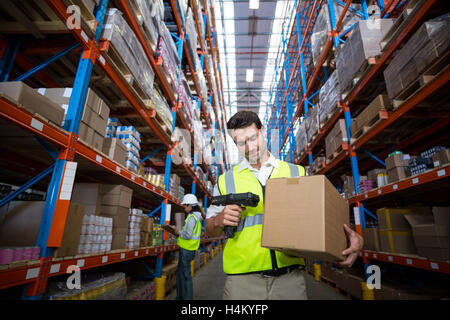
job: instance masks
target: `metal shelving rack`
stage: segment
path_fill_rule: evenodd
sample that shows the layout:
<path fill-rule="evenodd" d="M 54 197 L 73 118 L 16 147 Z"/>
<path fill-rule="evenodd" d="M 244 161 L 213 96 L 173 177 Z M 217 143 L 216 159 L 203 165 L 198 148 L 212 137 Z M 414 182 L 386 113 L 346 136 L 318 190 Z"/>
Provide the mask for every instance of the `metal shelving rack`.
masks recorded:
<path fill-rule="evenodd" d="M 267 131 L 267 141 L 273 152 L 279 152 L 282 159 L 303 165 L 312 163 L 314 152 L 320 151 L 319 147 L 338 120 L 344 117 L 348 136 L 350 137 L 351 112 L 368 105 L 370 101 L 363 101 L 364 89 L 381 74 L 396 52 L 427 18 L 440 2 L 436 0 L 424 1 L 388 1 L 376 0 L 382 18 L 395 18 L 400 16 L 406 5 L 415 6 L 398 30 L 399 31 L 376 59 L 374 63 L 339 104 L 337 111 L 327 123 L 307 145 L 304 152 L 298 157 L 294 158 L 293 151 L 295 144 L 294 131 L 301 120 L 306 118 L 308 110 L 315 107 L 313 100 L 328 77 L 324 63 L 351 29 L 342 30 L 341 24 L 353 1 L 325 0 L 311 0 L 309 1 L 296 1 L 295 23 L 291 30 L 283 30 L 282 37 L 283 41 L 278 53 L 279 58 L 284 53 L 284 60 L 277 59 L 280 68 L 277 72 L 278 83 L 274 83 L 271 94 L 272 108 L 266 112 Z M 448 66 L 434 76 L 432 80 L 418 89 L 393 111 L 385 113 L 381 120 L 360 137 L 342 145 L 342 151 L 328 163 L 324 164 L 315 174 L 337 175 L 351 171 L 355 188 L 355 196 L 347 200 L 353 209 L 356 230 L 360 235 L 365 227 L 365 217 L 369 215 L 376 219 L 363 205 L 376 201 L 392 202 L 394 198 L 404 196 L 406 192 L 420 188 L 439 187 L 440 183 L 448 186 L 450 170 L 448 166 L 440 167 L 412 177 L 374 189 L 365 193 L 359 193 L 358 186 L 360 169 L 366 170 L 375 167 L 376 162 L 383 162 L 364 148 L 387 128 L 395 128 L 408 112 L 428 98 L 445 90 L 450 78 L 450 70 Z M 363 250 L 361 255 L 365 271 L 373 259 L 395 264 L 449 274 L 450 270 L 450 263 L 423 258 L 418 256 L 383 253 Z M 305 64 L 311 54 L 310 37 L 321 6 L 328 6 L 331 31 L 316 66 Z M 448 114 L 443 114 L 439 121 L 428 127 L 418 129 L 415 135 L 396 145 L 397 151 L 412 146 L 419 141 L 425 141 L 423 148 L 432 146 L 448 137 L 448 133 L 436 139 L 427 141 L 427 136 L 448 128 L 449 120 Z M 361 4 L 360 19 L 368 19 L 369 15 L 366 0 L 354 1 Z M 358 168 L 357 151 L 363 151 L 360 156 L 370 155 L 361 168 Z M 334 5 L 336 2 L 345 7 L 338 18 L 335 14 Z M 277 134 L 280 142 L 279 147 L 271 144 L 271 139 Z M 380 153 L 379 158 L 388 157 L 388 146 L 385 151 Z M 344 162 L 348 157 L 350 166 Z"/>
<path fill-rule="evenodd" d="M 74 158 L 80 161 L 79 168 L 88 164 L 106 172 L 115 182 L 125 184 L 134 190 L 162 198 L 161 205 L 153 213 L 161 207 L 161 224 L 169 223 L 165 216 L 166 204 L 181 206 L 181 201 L 168 193 L 171 165 L 171 153 L 176 145 L 158 122 L 154 113 L 144 108 L 127 84 L 104 57 L 107 52 L 108 44 L 100 38 L 104 18 L 109 0 L 101 0 L 95 11 L 95 32 L 89 28 L 83 16 L 81 20 L 81 28 L 68 30 L 78 42 L 31 71 L 26 77 L 34 75 L 43 82 L 58 87 L 57 83 L 40 70 L 47 66 L 52 62 L 77 48 L 81 47 L 82 51 L 76 74 L 64 128 L 56 126 L 35 114 L 29 112 L 4 96 L 0 96 L 0 116 L 12 125 L 20 127 L 39 138 L 49 152 L 53 149 L 47 143 L 56 146 L 60 151 L 52 151 L 52 157 L 55 162 L 13 194 L 1 200 L 2 205 L 14 198 L 19 192 L 27 189 L 45 177 L 51 177 L 45 208 L 37 245 L 41 247 L 40 260 L 30 261 L 29 265 L 0 270 L 0 289 L 26 284 L 23 299 L 40 299 L 45 291 L 48 278 L 65 273 L 64 267 L 75 263 L 82 269 L 86 269 L 147 256 L 157 255 L 157 264 L 155 275 L 161 275 L 163 253 L 178 249 L 177 245 L 164 244 L 159 246 L 95 254 L 77 258 L 57 259 L 52 258 L 53 248 L 58 247 L 61 242 L 65 221 L 70 201 L 60 196 L 64 185 L 73 184 L 77 163 Z M 167 150 L 165 169 L 165 190 L 155 186 L 124 167 L 112 161 L 96 150 L 78 139 L 78 129 L 92 71 L 95 64 L 99 66 L 145 122 Z M 207 69 L 207 81 L 211 95 L 219 95 L 218 104 L 212 104 L 216 120 L 213 125 L 203 103 L 199 103 L 207 128 L 214 126 L 214 133 L 216 144 L 214 165 L 224 170 L 222 162 L 218 161 L 218 155 L 225 150 L 224 145 L 224 105 L 221 82 L 217 81 L 220 76 L 219 62 L 214 58 L 218 51 L 214 36 L 215 26 L 205 22 L 205 27 L 210 45 L 209 51 L 214 63 L 214 76 L 219 89 L 211 87 L 211 75 Z M 182 126 L 192 134 L 192 128 L 183 115 L 181 102 L 177 101 L 155 59 L 155 53 L 146 41 L 127 0 L 117 0 L 116 3 L 142 46 L 155 73 L 155 78 L 160 84 L 164 94 L 172 108 L 173 122 L 172 133 L 178 117 Z M 170 0 L 179 30 L 178 52 L 179 58 L 179 73 L 182 67 L 183 47 L 197 92 L 199 92 L 198 80 L 189 54 L 183 28 L 177 13 L 175 0 Z M 0 47 L 4 62 L 2 70 L 3 81 L 7 81 L 8 75 L 15 60 L 14 41 L 10 43 L 4 42 Z M 196 193 L 197 184 L 204 195 L 205 210 L 210 192 L 197 176 L 194 167 L 183 163 L 182 167 L 192 179 L 192 193 Z M 55 0 L 46 0 L 46 4 L 51 8 L 61 21 L 67 21 L 69 15 L 67 8 L 71 1 Z M 221 243 L 222 238 L 204 239 L 201 243 Z M 21 66 L 30 67 L 32 64 L 19 54 Z M 206 55 L 206 46 L 198 33 L 200 39 L 202 54 Z M 208 21 L 208 10 L 204 10 L 203 16 L 204 22 Z M 195 14 L 195 21 L 198 31 L 200 18 Z M 208 174 L 207 165 L 203 161 L 202 166 Z M 203 7 L 206 9 L 207 1 L 203 0 Z M 191 6 L 195 6 L 196 1 L 191 1 Z M 167 230 L 163 238 L 167 241 Z"/>

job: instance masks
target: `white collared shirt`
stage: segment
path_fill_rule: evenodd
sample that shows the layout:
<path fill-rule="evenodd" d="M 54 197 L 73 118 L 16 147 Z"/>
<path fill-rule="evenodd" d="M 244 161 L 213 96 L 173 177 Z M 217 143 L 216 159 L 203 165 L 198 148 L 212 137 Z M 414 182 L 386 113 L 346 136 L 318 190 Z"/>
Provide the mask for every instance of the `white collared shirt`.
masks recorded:
<path fill-rule="evenodd" d="M 279 168 L 278 163 L 273 155 L 269 151 L 269 159 L 265 162 L 261 164 L 261 168 L 259 170 L 251 166 L 251 165 L 245 158 L 239 165 L 239 171 L 241 171 L 248 168 L 255 176 L 264 187 L 272 172 L 274 167 L 278 169 Z M 211 218 L 216 216 L 225 208 L 222 206 L 210 205 L 207 210 L 207 214 L 206 219 Z M 213 196 L 217 196 L 221 195 L 217 184 L 215 184 L 213 192 Z"/>

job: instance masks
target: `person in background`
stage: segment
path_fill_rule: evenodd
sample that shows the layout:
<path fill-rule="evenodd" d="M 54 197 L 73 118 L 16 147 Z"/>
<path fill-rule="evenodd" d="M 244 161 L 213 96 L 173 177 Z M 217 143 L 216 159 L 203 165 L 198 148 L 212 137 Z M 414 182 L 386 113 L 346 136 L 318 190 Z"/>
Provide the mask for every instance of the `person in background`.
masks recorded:
<path fill-rule="evenodd" d="M 191 273 L 191 263 L 194 259 L 196 250 L 199 249 L 202 226 L 202 222 L 204 218 L 200 206 L 199 208 L 197 197 L 193 194 L 187 194 L 183 197 L 182 204 L 187 215 L 184 225 L 180 231 L 165 226 L 165 229 L 178 237 L 177 243 L 180 248 L 179 251 L 179 258 L 177 272 L 177 291 L 176 300 L 193 300 L 193 285 Z"/>

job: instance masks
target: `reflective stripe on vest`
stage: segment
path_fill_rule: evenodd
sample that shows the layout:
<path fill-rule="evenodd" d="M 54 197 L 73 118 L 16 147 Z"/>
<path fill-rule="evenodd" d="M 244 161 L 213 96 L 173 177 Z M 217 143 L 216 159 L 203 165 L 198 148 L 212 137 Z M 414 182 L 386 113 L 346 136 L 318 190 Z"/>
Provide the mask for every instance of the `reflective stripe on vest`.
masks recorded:
<path fill-rule="evenodd" d="M 177 240 L 177 244 L 182 248 L 186 250 L 194 251 L 198 249 L 200 245 L 201 231 L 201 224 L 194 214 L 189 214 L 185 221 L 185 223 L 182 230 L 186 232 L 186 227 L 188 220 L 192 217 L 194 218 L 196 222 L 191 239 L 183 239 L 180 235 Z"/>
<path fill-rule="evenodd" d="M 264 206 L 262 188 L 259 182 L 253 173 L 247 168 L 243 170 L 239 170 L 239 164 L 219 177 L 218 185 L 221 194 L 251 192 L 259 195 L 260 201 L 256 207 L 246 207 L 241 214 L 241 219 L 236 230 L 234 237 L 227 240 L 223 255 L 223 264 L 224 272 L 228 274 L 236 274 L 267 270 L 272 269 L 272 263 L 269 249 L 261 248 L 261 240 Z M 277 160 L 278 168 L 274 168 L 272 173 L 269 179 L 274 178 L 293 177 L 304 176 L 305 172 L 303 167 L 287 163 L 283 161 Z M 289 256 L 275 250 L 276 262 L 278 268 L 286 267 L 292 265 L 304 265 L 304 258 Z"/>

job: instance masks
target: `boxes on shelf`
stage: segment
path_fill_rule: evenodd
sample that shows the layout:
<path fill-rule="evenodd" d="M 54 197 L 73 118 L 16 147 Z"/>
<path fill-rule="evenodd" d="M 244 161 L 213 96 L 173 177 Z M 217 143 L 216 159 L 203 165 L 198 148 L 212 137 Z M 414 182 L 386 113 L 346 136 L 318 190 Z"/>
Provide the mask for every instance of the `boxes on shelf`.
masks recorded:
<path fill-rule="evenodd" d="M 56 248 L 52 256 L 57 257 L 72 256 L 77 254 L 79 251 L 79 245 L 81 238 L 81 234 L 84 217 L 84 206 L 76 203 L 72 201 L 69 206 L 65 223 L 64 232 L 60 247 Z"/>
<path fill-rule="evenodd" d="M 330 36 L 329 33 L 332 30 L 330 22 L 329 10 L 327 5 L 323 5 L 320 11 L 315 24 L 314 25 L 311 37 L 311 47 L 314 65 L 317 65 L 319 59 L 323 51 Z M 351 9 L 347 10 L 346 14 L 342 22 L 342 31 L 350 27 L 360 19 L 356 12 L 352 10 L 360 10 L 360 4 L 351 4 L 350 7 Z M 344 6 L 338 2 L 334 1 L 334 10 L 336 18 L 340 17 L 342 12 L 343 12 Z"/>
<path fill-rule="evenodd" d="M 432 209 L 433 215 L 418 215 L 416 214 L 404 216 L 411 226 L 415 244 L 419 255 L 427 258 L 441 260 L 443 261 L 450 260 L 450 207 L 433 207 Z"/>
<path fill-rule="evenodd" d="M 364 245 L 365 249 L 374 251 L 378 252 L 381 251 L 380 241 L 379 236 L 379 228 L 375 228 L 371 227 L 373 228 L 363 228 L 362 231 L 362 235 L 364 239 Z"/>
<path fill-rule="evenodd" d="M 21 81 L 13 81 L 9 82 L 0 82 L 0 93 L 7 96 L 33 113 L 36 113 L 51 121 L 59 126 L 62 125 L 64 118 L 64 109 L 47 97 L 40 95 L 33 89 Z"/>
<path fill-rule="evenodd" d="M 113 218 L 91 215 L 85 215 L 82 220 L 81 235 L 79 233 L 79 237 L 78 254 L 86 254 L 106 252 L 110 251 L 113 239 Z"/>
<path fill-rule="evenodd" d="M 400 152 L 394 152 L 388 156 L 385 160 L 388 178 L 388 183 L 392 183 L 406 178 L 410 175 L 409 166 L 410 154 L 403 154 Z"/>
<path fill-rule="evenodd" d="M 307 136 L 310 143 L 313 142 L 313 138 L 316 133 L 318 132 L 319 126 L 319 109 L 320 108 L 316 107 L 314 108 L 310 108 L 308 111 L 308 115 L 305 121 L 306 128 L 307 132 Z"/>
<path fill-rule="evenodd" d="M 158 58 L 162 59 L 162 66 L 166 71 L 168 75 L 168 81 L 171 85 L 174 91 L 176 90 L 178 82 L 177 81 L 177 70 L 179 62 L 178 51 L 174 41 L 165 23 L 161 21 L 160 26 L 160 33 L 156 55 Z"/>
<path fill-rule="evenodd" d="M 416 254 L 417 251 L 413 240 L 412 231 L 380 230 L 379 231 L 379 235 L 380 241 L 381 251 L 385 252 L 407 254 Z"/>
<path fill-rule="evenodd" d="M 328 261 L 334 261 L 343 259 L 341 254 L 347 243 L 344 231 L 343 224 L 349 225 L 348 204 L 324 175 L 310 176 L 312 177 L 273 179 L 268 181 L 266 187 L 265 211 L 263 219 L 262 238 L 261 246 L 285 252 L 290 255 L 302 256 Z"/>
<path fill-rule="evenodd" d="M 105 138 L 103 144 L 102 152 L 106 154 L 109 158 L 124 166 L 125 166 L 126 158 L 126 152 L 127 152 L 125 147 L 121 140 L 117 138 Z"/>
<path fill-rule="evenodd" d="M 153 218 L 151 218 L 143 214 L 140 227 L 140 245 L 141 247 L 152 246 L 153 234 Z"/>
<path fill-rule="evenodd" d="M 359 80 L 357 74 L 363 65 L 369 57 L 374 57 L 380 54 L 381 52 L 380 42 L 393 24 L 393 19 L 370 19 L 368 20 L 359 20 L 353 29 L 351 34 L 344 45 L 339 49 L 336 55 L 336 67 L 340 85 L 343 91 L 350 88 L 354 85 L 353 81 Z"/>
<path fill-rule="evenodd" d="M 115 8 L 107 9 L 101 37 L 103 39 L 109 40 L 116 52 L 126 65 L 132 74 L 133 77 L 133 81 L 139 83 L 148 98 L 152 97 L 154 82 L 154 72 L 144 51 L 134 32 L 133 31 L 126 22 L 120 11 Z"/>
<path fill-rule="evenodd" d="M 141 224 L 143 215 L 142 210 L 132 208 L 134 209 L 129 209 L 128 224 L 128 231 L 126 239 L 126 248 L 128 249 L 132 249 L 137 248 L 140 246 L 141 242 Z"/>
<path fill-rule="evenodd" d="M 134 1 L 137 8 L 140 14 L 138 14 L 138 23 L 143 26 L 142 29 L 147 36 L 150 41 L 151 47 L 155 48 L 154 47 L 158 41 L 160 26 L 164 18 L 164 7 L 161 1 L 152 1 L 138 0 Z"/>
<path fill-rule="evenodd" d="M 305 121 L 301 122 L 297 131 L 295 140 L 296 142 L 295 151 L 297 156 L 298 156 L 302 155 L 305 151 L 305 147 L 307 144 L 306 128 Z"/>
<path fill-rule="evenodd" d="M 385 69 L 384 76 L 389 97 L 393 99 L 398 97 L 400 93 L 416 80 L 432 63 L 445 54 L 448 50 L 450 42 L 450 35 L 449 31 L 450 25 L 450 16 L 446 14 L 442 16 L 428 21 L 421 25 L 418 29 L 397 53 L 394 58 Z M 400 98 L 400 100 L 404 100 L 407 96 Z"/>
<path fill-rule="evenodd" d="M 163 230 L 161 224 L 157 223 L 154 223 L 153 226 L 152 245 L 154 246 L 158 246 L 162 244 Z"/>
<path fill-rule="evenodd" d="M 377 182 L 376 180 L 372 180 L 366 179 L 368 180 L 360 180 L 358 184 L 358 192 L 360 193 L 364 193 L 376 188 L 377 184 Z"/>
<path fill-rule="evenodd" d="M 387 95 L 381 94 L 376 97 L 356 118 L 352 119 L 352 122 L 350 126 L 351 133 L 352 137 L 358 138 L 361 135 L 360 130 L 367 126 L 371 126 L 375 123 L 377 119 L 382 119 L 379 116 L 380 111 L 385 110 L 391 110 L 392 108 L 391 103 Z"/>
<path fill-rule="evenodd" d="M 162 124 L 166 128 L 170 130 L 172 129 L 173 118 L 171 109 L 170 109 L 168 104 L 166 100 L 161 94 L 158 89 L 155 88 L 152 98 L 151 102 L 153 107 L 156 111 L 163 123 Z"/>
<path fill-rule="evenodd" d="M 450 149 L 445 149 L 438 152 L 432 156 L 432 160 L 434 167 L 437 167 L 445 165 L 449 163 L 450 163 Z"/>
<path fill-rule="evenodd" d="M 339 119 L 333 128 L 328 134 L 325 139 L 326 158 L 329 158 L 333 156 L 333 154 L 341 148 L 343 143 L 348 143 L 348 139 L 347 134 L 345 120 L 343 119 Z"/>
<path fill-rule="evenodd" d="M 338 103 L 341 99 L 341 88 L 339 82 L 338 74 L 335 70 L 330 76 L 321 89 L 319 95 L 319 102 L 320 106 L 319 111 L 319 119 L 321 126 L 324 126 L 328 121 L 338 110 Z"/>
<path fill-rule="evenodd" d="M 186 22 L 186 33 L 188 40 L 189 48 L 191 53 L 191 57 L 192 57 L 197 54 L 197 47 L 198 41 L 196 27 L 195 25 L 193 13 L 191 8 L 189 7 L 187 11 Z"/>
<path fill-rule="evenodd" d="M 5 265 L 10 264 L 16 262 L 32 260 L 38 260 L 40 257 L 40 247 L 34 247 L 32 246 L 26 247 L 4 246 L 0 246 L 0 265 Z"/>
<path fill-rule="evenodd" d="M 150 281 L 146 280 L 142 281 L 133 280 L 127 287 L 127 293 L 126 300 L 155 300 L 155 285 L 154 281 Z"/>

